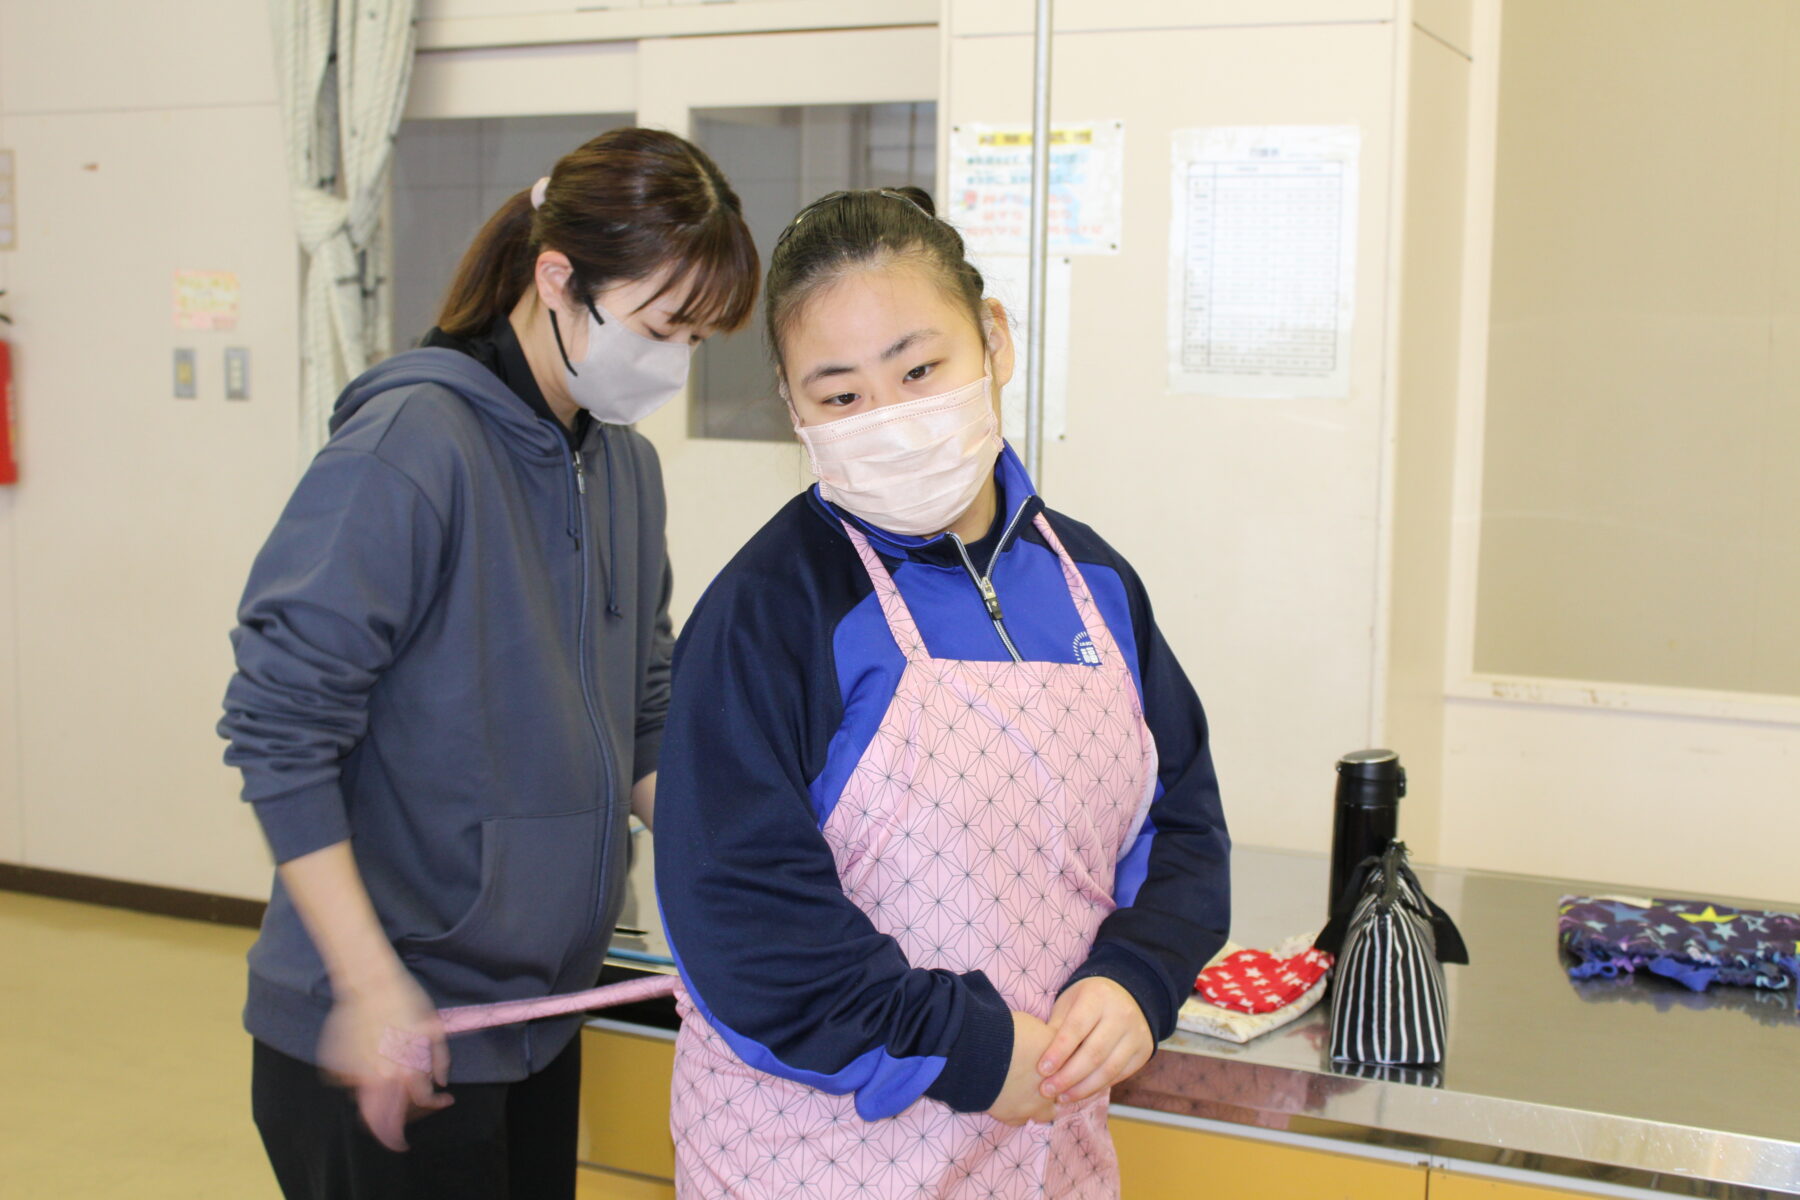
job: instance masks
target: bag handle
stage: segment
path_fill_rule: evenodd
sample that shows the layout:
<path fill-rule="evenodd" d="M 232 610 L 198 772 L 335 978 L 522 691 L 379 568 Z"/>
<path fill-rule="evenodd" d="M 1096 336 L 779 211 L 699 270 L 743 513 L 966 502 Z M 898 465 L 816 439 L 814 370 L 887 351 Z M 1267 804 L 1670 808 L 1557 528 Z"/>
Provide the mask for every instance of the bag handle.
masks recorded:
<path fill-rule="evenodd" d="M 1333 907 L 1334 915 L 1314 941 L 1314 948 L 1335 957 L 1339 955 L 1357 899 L 1362 895 L 1371 872 L 1380 867 L 1382 860 L 1380 856 L 1371 856 L 1361 861 L 1353 871 Z"/>
<path fill-rule="evenodd" d="M 1381 855 L 1372 855 L 1359 863 L 1335 905 L 1336 913 L 1315 940 L 1314 947 L 1335 957 L 1339 954 L 1358 900 L 1372 885 L 1371 874 L 1379 872 L 1380 904 L 1386 908 L 1397 900 L 1400 882 L 1403 877 L 1425 904 L 1427 916 L 1433 930 L 1437 961 L 1444 963 L 1466 964 L 1470 961 L 1466 943 L 1449 914 L 1429 897 L 1406 861 L 1407 851 L 1404 843 L 1394 839 Z"/>

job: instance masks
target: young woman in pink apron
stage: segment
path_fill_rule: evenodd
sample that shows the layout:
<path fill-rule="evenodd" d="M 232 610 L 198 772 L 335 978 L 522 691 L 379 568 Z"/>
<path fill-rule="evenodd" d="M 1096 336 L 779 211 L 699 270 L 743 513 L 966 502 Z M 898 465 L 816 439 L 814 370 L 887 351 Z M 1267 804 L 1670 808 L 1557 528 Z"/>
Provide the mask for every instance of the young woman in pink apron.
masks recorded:
<path fill-rule="evenodd" d="M 663 916 L 683 977 L 672 1121 L 683 1197 L 1113 1197 L 1120 1185 L 1105 1120 L 1109 1086 L 1143 1066 L 1228 928 L 1228 845 L 1201 705 L 1155 624 L 1138 576 L 1092 529 L 1045 508 L 998 429 L 997 402 L 1015 359 L 1006 316 L 923 191 L 836 193 L 803 210 L 777 244 L 768 279 L 769 334 L 781 387 L 820 483 L 780 511 L 712 583 L 676 649 L 673 698 L 661 761 L 656 865 Z"/>

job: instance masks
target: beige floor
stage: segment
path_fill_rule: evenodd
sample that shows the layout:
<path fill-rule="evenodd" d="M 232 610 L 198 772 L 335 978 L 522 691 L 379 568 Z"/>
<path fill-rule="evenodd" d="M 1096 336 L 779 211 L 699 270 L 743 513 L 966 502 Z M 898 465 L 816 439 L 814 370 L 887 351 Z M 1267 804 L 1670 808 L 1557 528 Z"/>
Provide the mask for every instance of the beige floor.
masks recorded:
<path fill-rule="evenodd" d="M 0 891 L 0 1196 L 52 1200 L 122 1200 L 279 1200 L 248 1111 L 249 1042 L 238 1021 L 244 990 L 243 955 L 254 935 L 249 930 L 157 917 Z M 582 1200 L 630 1200 L 672 1196 L 672 1189 L 584 1170 Z"/>
<path fill-rule="evenodd" d="M 151 1200 L 210 1197 L 250 1200 L 278 1196 L 248 1112 L 249 1042 L 238 1020 L 243 997 L 243 955 L 254 935 L 249 930 L 156 917 L 0 891 L 0 1146 L 0 1189 L 6 1196 Z"/>

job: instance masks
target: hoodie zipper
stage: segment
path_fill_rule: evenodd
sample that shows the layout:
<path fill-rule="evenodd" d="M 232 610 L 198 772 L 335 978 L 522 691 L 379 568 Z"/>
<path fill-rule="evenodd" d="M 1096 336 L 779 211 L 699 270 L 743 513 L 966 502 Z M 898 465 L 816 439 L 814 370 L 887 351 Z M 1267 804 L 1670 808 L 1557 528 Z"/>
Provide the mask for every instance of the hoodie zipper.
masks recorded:
<path fill-rule="evenodd" d="M 582 536 L 583 518 L 580 514 L 584 511 L 586 490 L 584 462 L 579 451 L 571 451 L 571 460 L 574 485 L 569 495 L 569 505 L 566 520 L 566 531 L 578 553 L 582 549 Z"/>
<path fill-rule="evenodd" d="M 593 555 L 583 551 L 581 555 L 581 581 L 577 665 L 586 712 L 598 747 L 605 781 L 605 796 L 610 799 L 616 774 L 610 746 L 604 734 L 599 714 L 599 701 L 594 693 L 588 646 L 592 561 Z M 599 902 L 602 897 L 601 882 L 610 860 L 610 847 L 613 833 L 612 806 L 609 802 L 600 809 L 598 815 L 600 848 L 589 909 L 589 921 L 581 940 L 585 942 L 597 923 Z M 572 452 L 570 461 L 577 495 L 577 546 L 587 543 L 587 520 L 585 470 L 579 450 Z"/>
<path fill-rule="evenodd" d="M 1022 664 L 1023 660 L 1004 625 L 1004 615 L 991 576 L 1002 552 L 1012 537 L 1029 506 L 1028 501 L 1018 508 L 1003 532 L 989 560 L 985 574 L 978 572 L 961 537 L 953 532 L 948 535 L 956 547 L 969 576 L 977 588 L 989 616 L 1004 646 L 1015 664 Z"/>

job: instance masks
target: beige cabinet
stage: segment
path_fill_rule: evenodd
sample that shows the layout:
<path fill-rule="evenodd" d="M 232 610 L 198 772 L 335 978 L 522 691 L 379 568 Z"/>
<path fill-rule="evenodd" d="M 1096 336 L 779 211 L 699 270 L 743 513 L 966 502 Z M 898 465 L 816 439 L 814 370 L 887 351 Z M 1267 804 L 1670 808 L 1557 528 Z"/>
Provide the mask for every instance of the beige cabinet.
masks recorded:
<path fill-rule="evenodd" d="M 1130 1200 L 1189 1200 L 1198 1195 L 1247 1195 L 1263 1200 L 1562 1200 L 1592 1193 L 1480 1177 L 1416 1163 L 1398 1162 L 1115 1116 L 1109 1124 L 1121 1164 L 1122 1194 Z M 674 1044 L 666 1037 L 590 1027 L 584 1031 L 579 1200 L 673 1200 L 673 1147 L 667 1126 Z"/>
<path fill-rule="evenodd" d="M 1390 1162 L 1117 1117 L 1109 1122 L 1121 1166 L 1122 1194 L 1132 1200 L 1189 1200 L 1198 1195 L 1247 1195 L 1263 1200 L 1427 1200 L 1429 1176 L 1425 1166 Z"/>
<path fill-rule="evenodd" d="M 1431 1171 L 1429 1200 L 1590 1200 L 1596 1193 L 1475 1176 L 1439 1168 Z"/>
<path fill-rule="evenodd" d="M 1427 1200 L 1426 1169 L 1115 1117 L 1111 1124 L 1120 1159 L 1125 1195 L 1134 1200 L 1189 1200 L 1201 1182 L 1208 1193 L 1254 1195 L 1270 1200 Z M 665 1038 L 590 1027 L 584 1031 L 581 1129 L 577 1155 L 583 1166 L 581 1200 L 658 1200 L 672 1195 L 673 1149 L 667 1127 L 674 1044 Z"/>
<path fill-rule="evenodd" d="M 581 1104 L 577 1157 L 583 1167 L 600 1169 L 581 1173 L 580 1200 L 652 1200 L 673 1194 L 674 1152 L 669 1130 L 669 1105 L 674 1043 L 665 1036 L 640 1035 L 590 1027 L 583 1030 Z"/>

